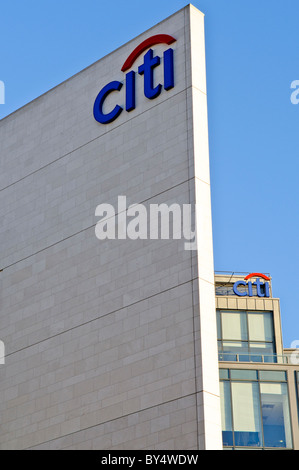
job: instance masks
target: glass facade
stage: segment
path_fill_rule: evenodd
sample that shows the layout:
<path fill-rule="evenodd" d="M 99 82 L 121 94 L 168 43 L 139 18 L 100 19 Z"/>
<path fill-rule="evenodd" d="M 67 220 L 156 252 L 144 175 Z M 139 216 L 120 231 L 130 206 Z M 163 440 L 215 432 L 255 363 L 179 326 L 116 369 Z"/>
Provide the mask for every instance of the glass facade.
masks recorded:
<path fill-rule="evenodd" d="M 272 312 L 243 311 L 231 310 L 217 310 L 217 321 L 218 341 L 219 361 L 226 361 L 257 362 L 276 362 L 275 347 L 275 343 Z"/>
<path fill-rule="evenodd" d="M 220 369 L 220 387 L 223 445 L 227 448 L 255 448 L 259 449 L 266 448 L 277 448 L 292 449 L 292 437 L 287 379 L 285 371 L 267 371 L 227 369 Z"/>

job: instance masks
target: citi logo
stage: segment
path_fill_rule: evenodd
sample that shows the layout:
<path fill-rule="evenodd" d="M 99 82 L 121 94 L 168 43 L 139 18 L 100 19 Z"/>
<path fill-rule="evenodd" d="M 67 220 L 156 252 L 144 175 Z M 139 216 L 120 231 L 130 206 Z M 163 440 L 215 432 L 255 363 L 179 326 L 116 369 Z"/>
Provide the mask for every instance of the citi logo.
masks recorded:
<path fill-rule="evenodd" d="M 136 108 L 136 73 L 134 70 L 127 72 L 131 68 L 136 60 L 145 50 L 149 49 L 144 56 L 143 64 L 138 67 L 138 74 L 144 77 L 144 94 L 146 98 L 152 100 L 159 96 L 162 90 L 162 86 L 160 83 L 155 85 L 154 74 L 154 69 L 160 65 L 161 59 L 159 56 L 155 56 L 151 47 L 158 44 L 165 44 L 169 45 L 177 40 L 171 36 L 163 34 L 158 34 L 147 39 L 137 46 L 125 61 L 121 69 L 122 72 L 126 72 L 125 79 L 125 108 L 128 113 Z M 103 108 L 104 103 L 109 94 L 113 92 L 119 92 L 123 87 L 123 83 L 119 81 L 112 81 L 103 87 L 97 96 L 94 105 L 93 112 L 95 120 L 102 124 L 107 124 L 113 122 L 122 112 L 124 108 L 117 104 L 111 111 L 104 113 Z M 174 87 L 174 52 L 172 48 L 168 48 L 163 54 L 164 76 L 164 90 L 168 91 Z"/>
<path fill-rule="evenodd" d="M 246 296 L 253 297 L 253 286 L 256 286 L 257 297 L 270 297 L 269 283 L 270 279 L 269 277 L 263 274 L 259 273 L 251 273 L 244 278 L 244 281 L 238 281 L 234 283 L 233 288 L 234 293 L 239 296 Z M 239 286 L 244 286 L 247 288 L 241 291 L 239 290 Z M 252 278 L 256 278 L 255 282 L 250 281 L 248 280 Z M 260 277 L 266 281 L 264 283 L 260 281 Z"/>

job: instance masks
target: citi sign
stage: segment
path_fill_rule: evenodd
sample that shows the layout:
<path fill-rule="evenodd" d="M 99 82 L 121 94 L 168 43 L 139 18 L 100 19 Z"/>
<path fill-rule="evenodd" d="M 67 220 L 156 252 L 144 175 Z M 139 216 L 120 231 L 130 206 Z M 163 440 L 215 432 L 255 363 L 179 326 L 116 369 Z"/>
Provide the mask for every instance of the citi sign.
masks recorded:
<path fill-rule="evenodd" d="M 269 283 L 270 279 L 269 277 L 263 274 L 259 273 L 251 273 L 244 278 L 244 281 L 241 280 L 234 283 L 233 288 L 234 293 L 239 296 L 244 297 L 242 296 L 246 296 L 253 297 L 253 290 L 252 285 L 256 286 L 257 292 L 257 297 L 270 297 Z M 239 290 L 239 286 L 244 286 L 247 288 L 243 291 Z M 255 282 L 250 281 L 251 278 L 256 278 Z M 260 278 L 265 279 L 265 283 L 261 282 Z"/>
<path fill-rule="evenodd" d="M 152 100 L 159 96 L 162 90 L 162 86 L 160 83 L 155 85 L 154 74 L 154 69 L 160 65 L 161 59 L 159 56 L 155 56 L 151 47 L 158 44 L 163 44 L 170 45 L 176 41 L 174 37 L 164 34 L 161 34 L 150 37 L 137 46 L 125 61 L 121 69 L 122 72 L 126 73 L 125 78 L 125 106 L 126 112 L 130 112 L 136 108 L 136 72 L 133 70 L 127 72 L 131 68 L 136 60 L 145 50 L 149 49 L 144 56 L 143 64 L 138 67 L 138 75 L 143 76 L 144 86 L 144 94 L 147 99 Z M 110 112 L 104 112 L 103 108 L 105 101 L 110 93 L 115 92 L 120 92 L 123 87 L 123 83 L 119 81 L 112 81 L 103 87 L 97 96 L 94 105 L 93 112 L 95 120 L 102 124 L 107 124 L 116 120 L 124 108 L 117 104 Z M 169 48 L 163 53 L 164 79 L 163 89 L 167 91 L 174 87 L 174 61 L 173 57 L 174 53 L 173 49 Z"/>

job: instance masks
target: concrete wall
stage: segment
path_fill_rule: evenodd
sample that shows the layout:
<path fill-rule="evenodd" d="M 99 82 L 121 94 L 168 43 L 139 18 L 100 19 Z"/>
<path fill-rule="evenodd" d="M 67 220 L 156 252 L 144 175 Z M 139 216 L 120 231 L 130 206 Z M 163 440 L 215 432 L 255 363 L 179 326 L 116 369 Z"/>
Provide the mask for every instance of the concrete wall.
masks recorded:
<path fill-rule="evenodd" d="M 209 178 L 203 14 L 189 6 L 6 118 L 0 122 L 0 210 L 2 222 L 0 232 L 1 337 L 6 347 L 6 364 L 0 367 L 0 449 L 84 449 L 186 449 L 221 448 L 221 438 Z M 177 40 L 172 46 L 175 54 L 175 87 L 151 101 L 143 96 L 143 77 L 137 76 L 137 108 L 129 113 L 124 110 L 117 120 L 105 126 L 94 121 L 92 110 L 95 98 L 102 87 L 112 80 L 123 81 L 122 64 L 134 48 L 149 36 L 160 33 L 173 35 Z M 127 203 L 197 203 L 198 251 L 185 251 L 183 240 L 98 240 L 95 235 L 95 209 L 98 204 L 109 203 L 117 207 L 118 195 L 127 195 Z M 113 93 L 108 100 L 111 107 L 116 99 L 124 106 L 124 95 Z M 155 70 L 155 80 L 163 82 L 161 66 Z M 154 46 L 155 53 L 162 57 L 165 45 Z M 133 66 L 134 70 L 143 62 L 143 54 Z"/>

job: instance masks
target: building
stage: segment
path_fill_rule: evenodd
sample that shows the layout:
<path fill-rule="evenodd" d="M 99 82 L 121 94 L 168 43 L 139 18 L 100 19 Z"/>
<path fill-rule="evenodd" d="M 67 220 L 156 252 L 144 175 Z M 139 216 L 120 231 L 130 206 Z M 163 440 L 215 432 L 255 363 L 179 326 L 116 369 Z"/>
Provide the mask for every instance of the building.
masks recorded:
<path fill-rule="evenodd" d="M 223 444 L 226 449 L 234 448 L 275 449 L 299 449 L 298 406 L 298 398 L 299 360 L 295 350 L 284 350 L 282 342 L 282 337 L 279 300 L 272 295 L 271 278 L 261 282 L 257 272 L 252 278 L 248 277 L 249 273 L 233 274 L 218 273 L 215 277 L 220 383 L 221 392 Z"/>
<path fill-rule="evenodd" d="M 0 449 L 188 449 L 219 449 L 253 445 L 243 435 L 253 432 L 256 444 L 265 448 L 265 431 L 259 442 L 251 423 L 238 429 L 235 412 L 230 422 L 229 408 L 236 410 L 235 400 L 228 401 L 228 386 L 238 370 L 250 382 L 254 371 L 261 382 L 263 372 L 279 372 L 275 380 L 292 388 L 289 406 L 292 412 L 291 431 L 284 421 L 286 447 L 299 447 L 295 421 L 294 366 L 277 360 L 283 352 L 279 337 L 278 314 L 265 303 L 265 309 L 240 299 L 218 294 L 217 282 L 229 284 L 232 279 L 216 277 L 216 298 L 213 260 L 204 39 L 204 15 L 189 5 L 47 93 L 0 121 L 1 189 L 1 314 L 0 337 L 5 345 L 5 364 L 0 366 Z M 232 310 L 272 311 L 277 337 L 271 339 L 273 363 L 251 362 L 251 350 L 247 350 L 247 360 L 239 361 L 244 349 L 227 350 L 226 337 L 218 337 L 221 348 L 218 353 L 216 304 L 221 319 Z M 137 205 L 147 211 L 154 205 L 191 207 L 196 226 L 196 249 L 188 249 L 180 237 L 128 237 L 127 214 Z M 114 236 L 101 237 L 105 223 Z M 116 211 L 104 216 L 103 204 Z M 277 300 L 269 300 L 272 306 L 277 308 Z M 281 380 L 285 370 L 289 382 Z M 98 226 L 98 216 L 102 216 L 102 225 Z"/>

